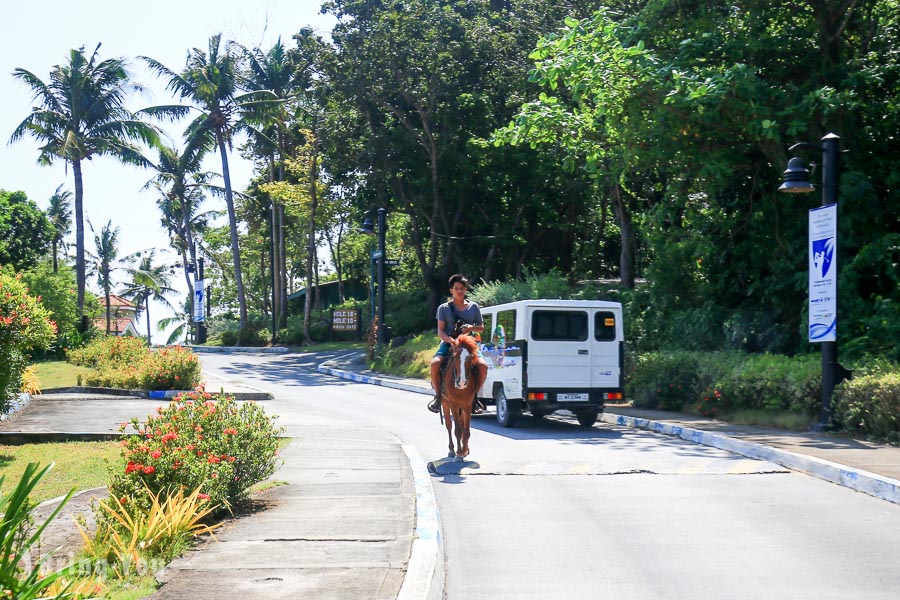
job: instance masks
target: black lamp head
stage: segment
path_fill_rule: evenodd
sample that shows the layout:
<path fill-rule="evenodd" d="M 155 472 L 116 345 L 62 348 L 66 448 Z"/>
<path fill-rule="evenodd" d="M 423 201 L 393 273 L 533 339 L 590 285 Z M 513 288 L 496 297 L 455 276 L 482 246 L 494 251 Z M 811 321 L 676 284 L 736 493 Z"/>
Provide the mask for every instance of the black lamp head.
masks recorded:
<path fill-rule="evenodd" d="M 794 157 L 789 160 L 787 168 L 784 172 L 783 182 L 777 191 L 788 193 L 808 193 L 814 191 L 814 187 L 810 182 L 810 171 L 805 161 L 798 157 Z"/>

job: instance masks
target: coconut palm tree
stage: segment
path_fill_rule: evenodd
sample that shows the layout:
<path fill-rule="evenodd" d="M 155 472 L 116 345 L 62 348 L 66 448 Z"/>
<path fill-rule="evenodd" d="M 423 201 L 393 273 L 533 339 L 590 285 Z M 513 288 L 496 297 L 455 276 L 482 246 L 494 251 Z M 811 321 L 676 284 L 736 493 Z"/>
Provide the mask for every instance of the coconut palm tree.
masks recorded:
<path fill-rule="evenodd" d="M 86 276 L 83 199 L 84 193 L 82 170 L 83 162 L 96 156 L 110 155 L 127 164 L 145 165 L 149 163 L 134 143 L 139 141 L 149 144 L 157 143 L 159 135 L 158 128 L 137 119 L 124 105 L 127 94 L 142 87 L 130 81 L 125 60 L 121 58 L 98 60 L 99 43 L 93 53 L 87 57 L 83 47 L 70 50 L 65 64 L 53 66 L 47 83 L 25 69 L 15 68 L 13 77 L 22 81 L 31 88 L 36 106 L 13 132 L 9 142 L 14 142 L 29 134 L 43 144 L 40 148 L 38 163 L 48 165 L 59 159 L 71 165 L 75 184 L 76 270 L 78 311 L 82 318 L 82 328 L 86 329 L 87 320 L 84 316 L 84 299 Z"/>
<path fill-rule="evenodd" d="M 173 308 L 166 296 L 177 292 L 170 286 L 169 266 L 155 263 L 155 250 L 150 249 L 127 257 L 131 266 L 124 267 L 130 278 L 121 294 L 125 298 L 135 301 L 137 306 L 136 317 L 143 312 L 146 319 L 148 346 L 151 342 L 150 311 L 149 302 L 154 301 L 159 302 L 170 308 Z"/>
<path fill-rule="evenodd" d="M 111 305 L 110 301 L 112 282 L 112 272 L 117 268 L 118 256 L 118 241 L 119 227 L 112 228 L 111 221 L 102 227 L 99 235 L 94 229 L 89 219 L 88 224 L 94 237 L 96 254 L 87 252 L 90 262 L 87 270 L 97 277 L 97 282 L 103 291 L 105 299 L 106 311 L 106 335 L 111 334 Z"/>
<path fill-rule="evenodd" d="M 46 213 L 54 229 L 54 236 L 52 242 L 52 250 L 53 270 L 54 274 L 58 272 L 58 252 L 59 248 L 66 248 L 65 238 L 70 231 L 72 222 L 71 201 L 72 196 L 71 192 L 63 189 L 62 183 L 50 198 L 49 202 L 49 206 Z"/>
<path fill-rule="evenodd" d="M 195 234 L 200 233 L 206 228 L 209 220 L 215 213 L 211 211 L 200 213 L 199 209 L 204 199 L 203 192 L 221 193 L 222 189 L 209 183 L 215 177 L 214 173 L 201 171 L 201 155 L 194 149 L 189 148 L 182 154 L 173 146 L 162 146 L 158 147 L 159 159 L 154 168 L 157 174 L 145 184 L 144 189 L 154 189 L 158 194 L 157 203 L 162 215 L 162 224 L 169 233 L 171 245 L 179 252 L 183 264 L 196 264 L 196 254 Z M 185 276 L 191 298 L 193 296 L 193 283 L 186 269 Z"/>
<path fill-rule="evenodd" d="M 251 123 L 276 100 L 269 91 L 241 92 L 238 78 L 240 54 L 229 43 L 223 46 L 220 33 L 209 38 L 208 53 L 196 48 L 189 51 L 185 67 L 179 74 L 151 58 L 141 57 L 155 73 L 168 79 L 167 88 L 181 100 L 190 100 L 191 105 L 158 106 L 145 109 L 146 114 L 175 120 L 196 111 L 200 114 L 192 120 L 185 133 L 189 149 L 209 150 L 214 149 L 220 153 L 230 231 L 230 238 L 239 308 L 239 327 L 242 334 L 248 327 L 246 298 L 241 271 L 237 224 L 228 158 L 228 149 L 232 147 L 235 134 L 241 131 L 252 130 Z"/>

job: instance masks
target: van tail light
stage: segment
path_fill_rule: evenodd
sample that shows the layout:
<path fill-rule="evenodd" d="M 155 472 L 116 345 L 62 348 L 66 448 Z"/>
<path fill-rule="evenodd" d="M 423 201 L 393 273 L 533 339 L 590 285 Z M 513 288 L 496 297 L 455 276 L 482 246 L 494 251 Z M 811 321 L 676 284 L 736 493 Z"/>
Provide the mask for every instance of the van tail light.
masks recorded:
<path fill-rule="evenodd" d="M 623 400 L 623 392 L 609 392 L 603 394 L 604 400 Z"/>
<path fill-rule="evenodd" d="M 543 392 L 539 393 L 532 392 L 528 394 L 528 399 L 532 401 L 543 401 L 548 399 L 547 394 Z"/>

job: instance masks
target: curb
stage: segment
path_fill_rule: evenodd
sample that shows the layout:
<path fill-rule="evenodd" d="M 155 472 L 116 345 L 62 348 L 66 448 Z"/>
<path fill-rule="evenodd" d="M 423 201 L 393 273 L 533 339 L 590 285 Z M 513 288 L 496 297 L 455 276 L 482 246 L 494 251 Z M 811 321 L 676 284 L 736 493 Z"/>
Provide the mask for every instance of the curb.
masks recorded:
<path fill-rule="evenodd" d="M 257 353 L 288 353 L 290 350 L 286 347 L 255 347 L 233 346 L 190 346 L 189 348 L 196 353 L 238 352 Z"/>
<path fill-rule="evenodd" d="M 439 600 L 443 598 L 446 577 L 443 542 L 439 512 L 429 472 L 423 459 L 412 445 L 400 444 L 408 459 L 413 474 L 416 498 L 415 506 L 416 524 L 410 555 L 405 576 L 396 600 Z"/>
<path fill-rule="evenodd" d="M 121 440 L 124 434 L 112 432 L 107 433 L 85 432 L 58 432 L 36 431 L 34 432 L 0 432 L 0 444 L 9 445 L 19 445 L 39 443 L 93 442 L 94 441 L 117 441 Z"/>
<path fill-rule="evenodd" d="M 676 437 L 695 443 L 720 449 L 750 458 L 768 461 L 798 472 L 831 482 L 896 504 L 900 504 L 900 481 L 863 470 L 851 468 L 840 464 L 775 448 L 754 442 L 750 442 L 704 431 L 664 422 L 620 415 L 613 413 L 603 413 L 600 419 L 607 423 L 647 430 Z"/>
<path fill-rule="evenodd" d="M 171 400 L 182 394 L 193 392 L 195 390 L 132 390 L 113 388 L 74 386 L 76 387 L 53 388 L 42 391 L 42 395 L 67 394 L 82 394 L 105 395 L 119 397 L 161 399 Z M 271 400 L 274 396 L 268 392 L 229 392 L 225 391 L 224 394 L 232 397 L 236 400 L 254 401 L 261 400 Z"/>

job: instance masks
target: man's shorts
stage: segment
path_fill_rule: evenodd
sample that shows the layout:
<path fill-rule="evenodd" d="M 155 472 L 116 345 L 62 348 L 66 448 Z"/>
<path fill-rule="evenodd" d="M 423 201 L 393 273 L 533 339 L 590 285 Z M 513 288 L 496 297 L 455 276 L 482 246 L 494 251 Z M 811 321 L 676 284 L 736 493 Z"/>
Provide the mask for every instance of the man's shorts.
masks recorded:
<path fill-rule="evenodd" d="M 451 344 L 442 341 L 434 356 L 444 358 L 450 356 L 451 348 Z M 476 358 L 481 358 L 481 353 L 480 349 L 476 345 L 476 350 L 475 354 Z"/>

